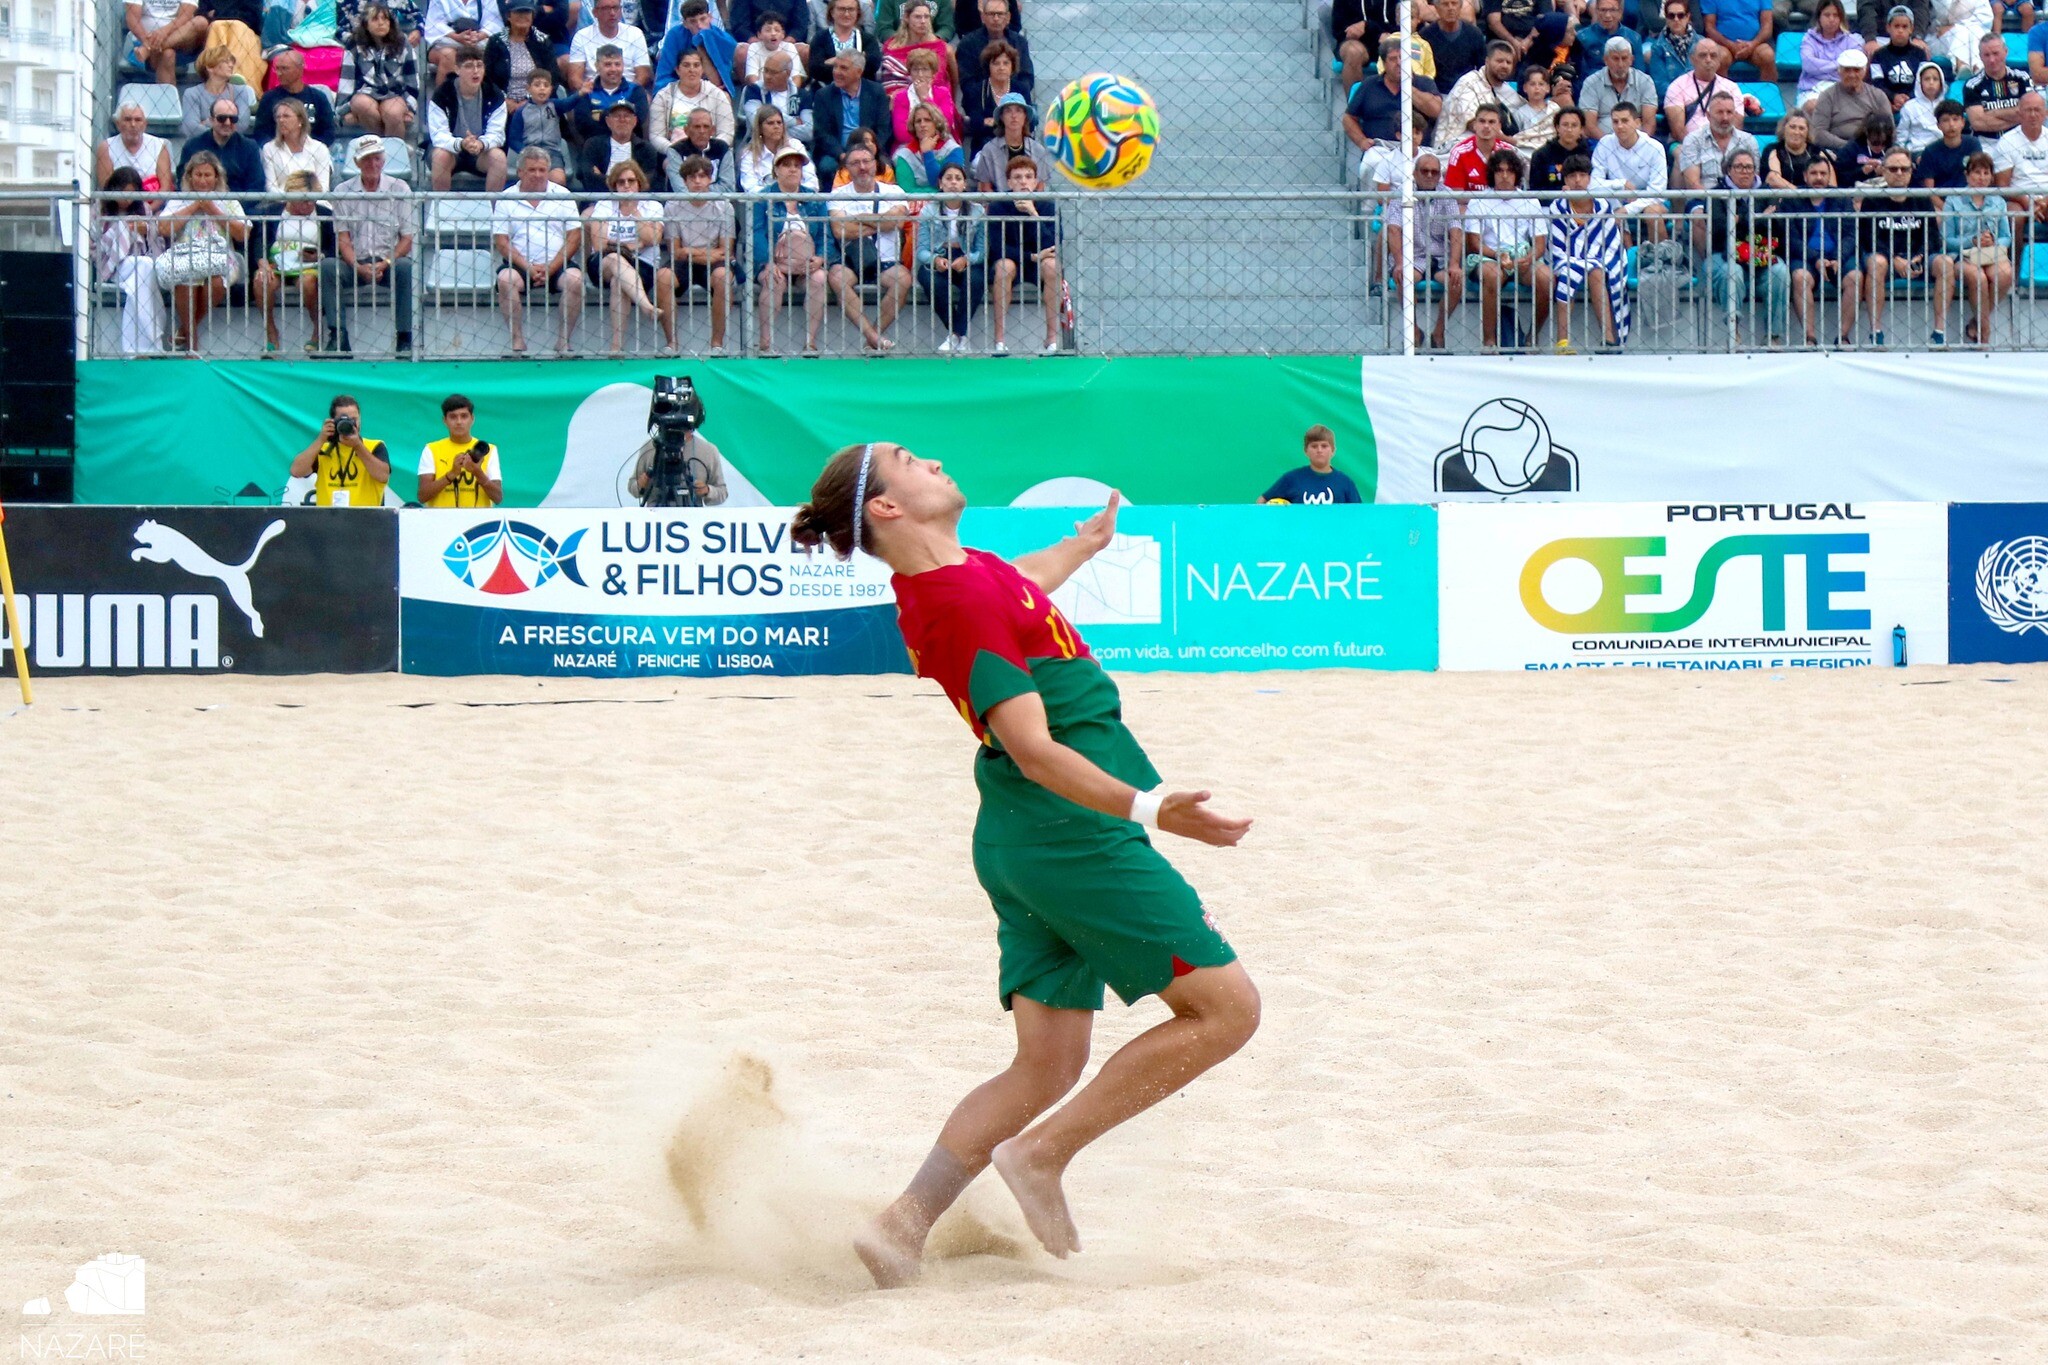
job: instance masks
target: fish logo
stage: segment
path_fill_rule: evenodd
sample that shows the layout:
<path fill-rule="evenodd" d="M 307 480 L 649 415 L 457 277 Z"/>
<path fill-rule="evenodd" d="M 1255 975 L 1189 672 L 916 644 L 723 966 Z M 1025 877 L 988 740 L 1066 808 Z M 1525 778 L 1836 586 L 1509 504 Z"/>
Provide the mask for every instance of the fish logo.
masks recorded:
<path fill-rule="evenodd" d="M 560 543 L 539 528 L 528 523 L 503 519 L 474 526 L 450 543 L 442 558 L 451 573 L 465 584 L 493 595 L 516 595 L 539 588 L 559 575 L 580 586 L 587 586 L 575 559 L 587 528 L 579 528 Z"/>

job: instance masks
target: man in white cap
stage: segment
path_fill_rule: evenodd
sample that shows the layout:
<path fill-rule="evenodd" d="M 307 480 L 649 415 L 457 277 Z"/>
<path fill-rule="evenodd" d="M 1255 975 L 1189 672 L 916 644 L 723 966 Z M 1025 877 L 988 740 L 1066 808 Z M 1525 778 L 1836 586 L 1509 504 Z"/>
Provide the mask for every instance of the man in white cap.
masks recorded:
<path fill-rule="evenodd" d="M 413 282 L 414 276 L 412 215 L 409 208 L 410 186 L 384 175 L 384 139 L 367 133 L 350 143 L 349 158 L 357 173 L 334 187 L 335 255 L 320 262 L 322 312 L 327 330 L 326 350 L 342 354 L 351 351 L 345 312 L 360 291 L 384 285 L 392 290 L 396 352 L 403 357 L 412 353 Z M 374 197 L 352 199 L 345 197 L 357 194 Z"/>
<path fill-rule="evenodd" d="M 1810 138 L 1815 145 L 1830 152 L 1838 150 L 1860 137 L 1865 122 L 1873 113 L 1892 117 L 1890 97 L 1868 83 L 1868 59 L 1863 52 L 1852 48 L 1841 53 L 1837 60 L 1837 81 L 1822 92 L 1815 101 L 1810 118 Z"/>

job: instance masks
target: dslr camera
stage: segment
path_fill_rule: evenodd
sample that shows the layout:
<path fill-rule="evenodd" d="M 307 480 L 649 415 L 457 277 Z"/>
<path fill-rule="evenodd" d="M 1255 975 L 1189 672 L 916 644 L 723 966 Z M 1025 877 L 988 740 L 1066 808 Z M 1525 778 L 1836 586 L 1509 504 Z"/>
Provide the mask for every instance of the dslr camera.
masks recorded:
<path fill-rule="evenodd" d="M 334 418 L 334 433 L 337 441 L 352 439 L 359 435 L 359 419 L 352 415 L 343 414 Z"/>
<path fill-rule="evenodd" d="M 649 507 L 702 506 L 694 487 L 707 471 L 702 461 L 686 454 L 691 436 L 704 424 L 705 408 L 689 376 L 656 376 L 647 421 L 653 452 L 652 468 L 640 504 Z"/>

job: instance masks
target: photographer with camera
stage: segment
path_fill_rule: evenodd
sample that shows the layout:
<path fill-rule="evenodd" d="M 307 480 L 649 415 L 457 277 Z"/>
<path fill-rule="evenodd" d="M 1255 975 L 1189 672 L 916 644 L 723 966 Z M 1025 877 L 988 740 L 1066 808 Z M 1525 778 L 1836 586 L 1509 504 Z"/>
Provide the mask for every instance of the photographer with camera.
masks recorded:
<path fill-rule="evenodd" d="M 720 449 L 698 433 L 706 413 L 689 377 L 657 376 L 648 414 L 649 439 L 637 450 L 627 491 L 645 507 L 707 506 L 723 504 L 728 495 Z"/>
<path fill-rule="evenodd" d="M 418 501 L 422 507 L 451 508 L 474 508 L 501 505 L 503 498 L 502 474 L 498 452 L 491 444 L 473 437 L 474 408 L 470 400 L 459 394 L 450 394 L 441 405 L 448 438 L 428 443 L 423 449 L 418 468 Z"/>
<path fill-rule="evenodd" d="M 351 395 L 336 395 L 330 402 L 329 415 L 314 440 L 292 460 L 290 475 L 293 480 L 314 479 L 313 506 L 382 507 L 390 474 L 389 452 L 384 442 L 362 436 L 359 405 Z"/>

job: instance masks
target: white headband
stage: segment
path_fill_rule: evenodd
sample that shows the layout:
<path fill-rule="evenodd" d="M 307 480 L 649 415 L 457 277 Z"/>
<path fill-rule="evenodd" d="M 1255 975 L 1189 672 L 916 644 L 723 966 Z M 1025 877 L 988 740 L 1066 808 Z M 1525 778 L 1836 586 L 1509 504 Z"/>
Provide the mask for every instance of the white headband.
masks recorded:
<path fill-rule="evenodd" d="M 861 531 L 874 443 L 868 443 L 864 448 L 861 465 L 857 476 L 852 521 L 852 549 L 857 554 L 861 548 Z"/>

